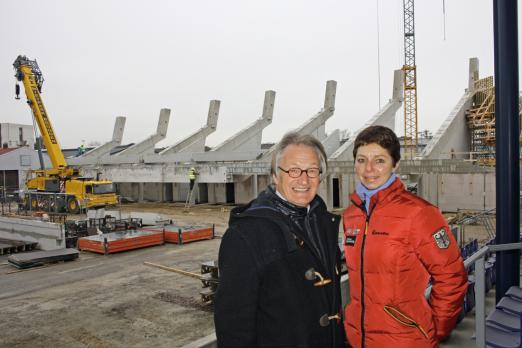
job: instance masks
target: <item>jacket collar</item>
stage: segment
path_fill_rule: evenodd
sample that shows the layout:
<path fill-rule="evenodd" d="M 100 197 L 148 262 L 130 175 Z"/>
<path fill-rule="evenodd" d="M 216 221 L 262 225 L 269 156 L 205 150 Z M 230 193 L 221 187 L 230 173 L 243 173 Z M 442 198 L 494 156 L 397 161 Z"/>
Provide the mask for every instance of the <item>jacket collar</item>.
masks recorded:
<path fill-rule="evenodd" d="M 374 194 L 371 198 L 369 207 L 368 211 L 371 213 L 377 204 L 382 204 L 390 200 L 398 194 L 404 190 L 404 186 L 401 180 L 397 177 L 391 185 L 386 188 L 381 190 Z M 350 196 L 351 201 L 360 208 L 364 209 L 362 200 L 359 196 L 355 190 Z"/>
<path fill-rule="evenodd" d="M 327 210 L 324 202 L 317 194 L 310 203 L 309 208 L 297 206 L 279 197 L 272 186 L 268 186 L 267 189 L 260 193 L 257 198 L 246 205 L 234 208 L 231 212 L 229 223 L 230 225 L 235 219 L 247 216 L 255 216 L 260 217 L 273 218 L 281 214 L 285 216 L 294 217 L 303 217 L 314 212 L 316 209 L 323 210 Z"/>
<path fill-rule="evenodd" d="M 392 173 L 386 182 L 377 188 L 372 190 L 367 188 L 360 182 L 356 185 L 356 189 L 355 190 L 358 195 L 365 204 L 366 211 L 368 212 L 370 207 L 371 197 L 380 191 L 381 191 L 387 188 L 392 184 L 394 183 L 396 178 L 396 174 Z"/>

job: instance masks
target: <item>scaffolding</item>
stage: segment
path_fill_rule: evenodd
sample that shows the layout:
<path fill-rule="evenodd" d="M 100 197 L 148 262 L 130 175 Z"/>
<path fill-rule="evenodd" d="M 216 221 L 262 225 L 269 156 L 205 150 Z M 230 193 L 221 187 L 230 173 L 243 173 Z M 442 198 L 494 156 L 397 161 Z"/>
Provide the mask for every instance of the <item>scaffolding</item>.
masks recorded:
<path fill-rule="evenodd" d="M 466 113 L 467 124 L 470 130 L 470 147 L 471 157 L 473 161 L 480 165 L 491 166 L 495 166 L 495 148 L 496 144 L 495 127 L 495 89 L 493 75 L 479 80 L 474 84 L 475 93 L 473 97 L 472 106 Z M 519 96 L 519 110 L 522 100 Z"/>

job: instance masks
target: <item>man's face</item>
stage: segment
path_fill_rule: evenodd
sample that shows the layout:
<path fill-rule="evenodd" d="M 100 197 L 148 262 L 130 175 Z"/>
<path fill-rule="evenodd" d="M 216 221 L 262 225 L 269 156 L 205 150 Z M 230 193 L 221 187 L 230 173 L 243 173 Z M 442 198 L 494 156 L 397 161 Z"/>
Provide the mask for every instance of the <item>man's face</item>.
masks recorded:
<path fill-rule="evenodd" d="M 394 167 L 392 158 L 386 149 L 375 143 L 360 146 L 357 150 L 355 162 L 355 172 L 362 184 L 367 188 L 371 190 L 378 188 L 382 185 L 389 179 L 397 165 L 397 163 Z"/>
<path fill-rule="evenodd" d="M 289 174 L 279 169 L 277 176 L 273 175 L 273 180 L 277 190 L 286 200 L 295 205 L 306 208 L 316 195 L 320 182 L 320 177 L 312 178 L 308 177 L 307 173 L 302 172 L 300 176 L 296 178 L 292 178 Z M 305 145 L 289 145 L 283 150 L 278 166 L 286 171 L 292 168 L 298 168 L 305 170 L 312 168 L 321 169 L 320 161 L 315 149 Z"/>

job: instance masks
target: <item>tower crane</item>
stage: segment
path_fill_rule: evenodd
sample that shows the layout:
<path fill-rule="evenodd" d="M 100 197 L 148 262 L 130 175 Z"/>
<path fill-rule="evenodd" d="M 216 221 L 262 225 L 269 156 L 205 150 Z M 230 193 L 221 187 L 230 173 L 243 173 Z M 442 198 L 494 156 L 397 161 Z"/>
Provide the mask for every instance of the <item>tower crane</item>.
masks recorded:
<path fill-rule="evenodd" d="M 415 55 L 415 34 L 414 11 L 414 0 L 403 0 L 404 28 L 404 64 L 402 69 L 404 73 L 404 133 L 404 154 L 405 159 L 412 159 L 416 156 L 418 147 L 418 134 L 417 89 L 417 81 Z"/>

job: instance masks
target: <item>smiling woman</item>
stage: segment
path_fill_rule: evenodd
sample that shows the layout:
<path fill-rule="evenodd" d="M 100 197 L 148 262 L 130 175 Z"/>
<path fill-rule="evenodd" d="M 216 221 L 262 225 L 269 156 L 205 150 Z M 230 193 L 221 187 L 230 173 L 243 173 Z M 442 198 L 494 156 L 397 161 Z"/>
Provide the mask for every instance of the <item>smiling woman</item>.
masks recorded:
<path fill-rule="evenodd" d="M 459 250 L 446 222 L 438 208 L 405 190 L 404 185 L 394 173 L 400 159 L 400 144 L 392 129 L 380 126 L 371 126 L 360 132 L 354 143 L 355 172 L 360 182 L 350 197 L 353 204 L 345 210 L 343 218 L 345 241 L 344 249 L 350 280 L 350 302 L 345 308 L 345 329 L 351 347 L 437 347 L 439 342 L 450 334 L 461 308 L 467 285 L 467 277 Z M 431 297 L 428 302 L 423 295 L 431 277 L 432 281 Z"/>

